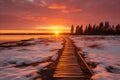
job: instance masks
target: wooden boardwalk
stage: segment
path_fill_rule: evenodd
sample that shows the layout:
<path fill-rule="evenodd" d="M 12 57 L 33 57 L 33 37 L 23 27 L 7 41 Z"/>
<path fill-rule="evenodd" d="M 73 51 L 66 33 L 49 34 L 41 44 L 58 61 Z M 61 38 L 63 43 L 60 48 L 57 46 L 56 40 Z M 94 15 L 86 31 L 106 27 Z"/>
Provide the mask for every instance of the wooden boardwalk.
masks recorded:
<path fill-rule="evenodd" d="M 70 39 L 66 37 L 64 38 L 66 42 L 65 45 L 62 55 L 60 57 L 57 65 L 53 76 L 54 80 L 90 80 L 92 74 L 90 73 L 86 73 L 83 69 L 84 66 L 85 68 L 85 63 L 84 65 L 83 61 L 79 61 L 78 59 L 76 50 L 74 45 Z M 80 60 L 82 60 L 81 58 Z"/>

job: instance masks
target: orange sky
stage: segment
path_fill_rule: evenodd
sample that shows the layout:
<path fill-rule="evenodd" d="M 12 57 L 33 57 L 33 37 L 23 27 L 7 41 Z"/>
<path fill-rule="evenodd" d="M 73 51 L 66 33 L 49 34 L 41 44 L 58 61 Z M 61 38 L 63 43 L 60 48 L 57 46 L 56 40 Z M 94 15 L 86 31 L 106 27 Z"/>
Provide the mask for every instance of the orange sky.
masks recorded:
<path fill-rule="evenodd" d="M 0 30 L 0 33 L 56 33 L 54 32 L 59 31 L 61 33 L 69 33 L 70 32 L 70 28 L 62 26 L 50 26 L 49 28 L 45 27 L 42 27 L 42 28 L 38 25 L 34 28 L 36 29 L 28 30 Z"/>
<path fill-rule="evenodd" d="M 72 24 L 75 26 L 80 25 L 97 24 L 102 21 L 108 21 L 112 24 L 110 25 L 115 25 L 120 23 L 120 4 L 119 6 L 120 0 L 0 0 L 0 33 L 11 32 L 41 32 L 39 33 L 46 32 L 52 32 L 55 28 L 53 27 L 55 27 L 61 31 L 64 31 L 69 32 L 69 30 Z"/>

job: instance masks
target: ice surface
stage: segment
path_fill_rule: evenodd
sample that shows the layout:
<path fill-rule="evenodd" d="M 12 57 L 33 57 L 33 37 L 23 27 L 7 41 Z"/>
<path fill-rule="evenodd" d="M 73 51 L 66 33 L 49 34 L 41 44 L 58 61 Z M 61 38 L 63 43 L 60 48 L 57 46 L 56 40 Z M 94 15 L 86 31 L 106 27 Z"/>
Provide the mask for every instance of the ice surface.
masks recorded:
<path fill-rule="evenodd" d="M 78 47 L 82 49 L 81 53 L 84 54 L 85 54 L 87 62 L 93 62 L 97 64 L 98 65 L 94 67 L 96 68 L 92 68 L 95 73 L 95 76 L 94 74 L 93 79 L 98 80 L 120 80 L 120 36 L 70 36 L 70 38 L 76 43 L 74 44 L 78 46 Z"/>
<path fill-rule="evenodd" d="M 8 42 L 5 44 L 1 44 L 0 51 L 0 80 L 33 80 L 34 78 L 39 76 L 41 74 L 37 73 L 40 72 L 41 69 L 45 69 L 44 68 L 52 63 L 51 61 L 52 60 L 53 60 L 53 61 L 57 59 L 58 55 L 58 50 L 62 48 L 63 47 L 62 42 L 63 44 L 62 38 L 59 38 L 57 41 L 56 38 L 38 38 L 40 39 L 35 39 L 23 40 L 15 42 Z M 51 60 L 50 59 L 51 57 Z"/>

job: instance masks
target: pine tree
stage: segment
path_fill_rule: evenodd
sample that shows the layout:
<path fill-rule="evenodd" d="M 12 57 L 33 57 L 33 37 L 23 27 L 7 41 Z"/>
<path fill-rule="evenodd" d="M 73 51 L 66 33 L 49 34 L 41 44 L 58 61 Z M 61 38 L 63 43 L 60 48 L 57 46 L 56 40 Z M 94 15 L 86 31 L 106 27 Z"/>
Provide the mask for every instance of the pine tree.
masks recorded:
<path fill-rule="evenodd" d="M 86 26 L 84 32 L 85 35 L 89 34 L 88 33 L 88 26 Z"/>
<path fill-rule="evenodd" d="M 106 21 L 105 23 L 104 30 L 104 34 L 107 35 L 108 35 L 108 31 L 110 26 L 109 24 L 110 23 Z"/>
<path fill-rule="evenodd" d="M 76 28 L 76 35 L 80 34 L 79 33 L 79 24 Z"/>
<path fill-rule="evenodd" d="M 96 24 L 94 24 L 92 30 L 92 34 L 95 35 L 96 35 L 97 31 L 96 33 Z"/>
<path fill-rule="evenodd" d="M 98 34 L 102 35 L 104 33 L 103 30 L 104 26 L 103 22 L 100 22 L 98 30 Z"/>
<path fill-rule="evenodd" d="M 79 28 L 79 34 L 82 35 L 83 33 L 83 28 L 82 24 Z"/>
<path fill-rule="evenodd" d="M 92 32 L 92 27 L 89 23 L 88 28 L 87 34 L 88 32 L 89 36 Z"/>
<path fill-rule="evenodd" d="M 117 25 L 116 26 L 116 30 L 115 31 L 116 35 L 120 35 L 120 24 L 119 24 Z"/>
<path fill-rule="evenodd" d="M 74 34 L 74 26 L 72 24 L 71 29 L 71 34 Z"/>

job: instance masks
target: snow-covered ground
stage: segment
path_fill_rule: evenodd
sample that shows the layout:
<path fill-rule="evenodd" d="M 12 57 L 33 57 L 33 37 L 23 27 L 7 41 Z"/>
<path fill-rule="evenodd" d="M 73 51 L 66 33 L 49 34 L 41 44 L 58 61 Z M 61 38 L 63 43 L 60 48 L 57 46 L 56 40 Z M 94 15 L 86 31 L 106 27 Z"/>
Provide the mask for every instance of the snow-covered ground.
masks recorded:
<path fill-rule="evenodd" d="M 38 73 L 40 73 L 41 70 L 47 68 L 45 67 L 51 64 L 57 59 L 58 55 L 58 53 L 57 55 L 59 49 L 62 49 L 63 45 L 62 46 L 63 41 L 62 38 L 40 38 L 38 39 L 33 39 L 17 41 L 11 43 L 11 42 L 6 43 L 4 44 L 0 44 L 0 80 L 31 80 L 35 78 L 36 77 L 40 77 Z"/>
<path fill-rule="evenodd" d="M 76 46 L 79 46 L 77 47 L 81 48 L 81 52 L 84 56 L 85 55 L 87 61 L 88 63 L 93 65 L 92 68 L 95 73 L 95 75 L 93 77 L 94 80 L 120 80 L 120 36 L 70 36 L 71 39 L 75 42 Z"/>

